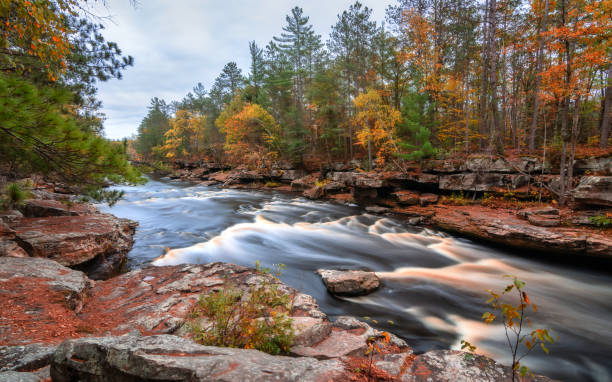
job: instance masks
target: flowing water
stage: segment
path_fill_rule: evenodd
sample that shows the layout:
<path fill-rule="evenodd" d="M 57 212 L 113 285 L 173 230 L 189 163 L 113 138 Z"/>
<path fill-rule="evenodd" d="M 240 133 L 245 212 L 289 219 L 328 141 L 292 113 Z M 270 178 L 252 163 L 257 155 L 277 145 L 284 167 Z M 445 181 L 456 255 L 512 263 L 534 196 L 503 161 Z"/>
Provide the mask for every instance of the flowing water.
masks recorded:
<path fill-rule="evenodd" d="M 550 347 L 550 357 L 537 348 L 524 362 L 535 372 L 566 381 L 612 381 L 612 273 L 607 265 L 597 267 L 585 266 L 580 258 L 573 264 L 566 261 L 562 264 L 525 251 L 517 253 L 424 228 L 410 226 L 396 219 L 368 214 L 358 207 L 309 200 L 293 195 L 272 192 L 227 190 L 184 183 L 151 180 L 147 185 L 121 188 L 127 192 L 125 198 L 112 208 L 103 208 L 118 216 L 136 220 L 140 223 L 129 259 L 132 268 L 148 265 L 168 265 L 221 261 L 253 266 L 257 259 L 265 266 L 282 263 L 287 266 L 281 279 L 289 285 L 315 297 L 323 310 L 331 319 L 344 314 L 370 318 L 371 325 L 391 331 L 402 337 L 418 352 L 434 349 L 458 348 L 461 340 L 466 339 L 478 346 L 478 351 L 506 364 L 510 363 L 503 327 L 497 324 L 485 325 L 479 318 L 486 309 L 487 289 L 500 291 L 510 280 L 503 275 L 516 275 L 527 283 L 526 290 L 539 312 L 532 317 L 534 326 L 550 328 L 559 341 Z M 314 271 L 319 268 L 362 268 L 377 271 L 383 280 L 384 287 L 365 297 L 337 298 L 328 294 L 318 275 Z"/>

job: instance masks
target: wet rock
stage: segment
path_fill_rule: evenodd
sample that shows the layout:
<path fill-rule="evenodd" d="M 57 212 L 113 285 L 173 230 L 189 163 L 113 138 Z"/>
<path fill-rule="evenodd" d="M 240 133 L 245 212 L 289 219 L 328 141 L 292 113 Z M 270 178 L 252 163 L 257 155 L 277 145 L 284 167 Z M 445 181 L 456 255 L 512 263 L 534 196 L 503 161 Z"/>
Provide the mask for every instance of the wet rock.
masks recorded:
<path fill-rule="evenodd" d="M 82 380 L 111 381 L 115 382 L 128 381 L 151 381 L 155 380 L 176 381 L 328 381 L 340 376 L 343 371 L 343 364 L 337 360 L 321 361 L 311 358 L 298 358 L 274 356 L 255 350 L 210 347 L 198 345 L 191 341 L 178 337 L 166 335 L 139 337 L 125 336 L 121 337 L 87 338 L 67 341 L 60 345 L 55 355 L 51 369 L 51 376 L 55 382 Z"/>
<path fill-rule="evenodd" d="M 0 371 L 19 371 L 24 372 L 33 371 L 44 367 L 50 364 L 57 346 L 51 346 L 43 344 L 29 344 L 31 345 L 19 346 L 0 346 Z"/>
<path fill-rule="evenodd" d="M 550 215 L 559 216 L 559 210 L 556 208 L 547 206 L 545 207 L 538 207 L 528 208 L 522 209 L 517 212 L 517 216 L 527 219 L 529 216 L 536 215 Z"/>
<path fill-rule="evenodd" d="M 612 176 L 583 176 L 580 180 L 579 185 L 573 190 L 572 194 L 576 202 L 589 205 L 612 206 Z"/>
<path fill-rule="evenodd" d="M 125 219 L 119 219 L 109 214 L 95 214 L 97 215 L 74 216 L 57 216 L 42 218 L 24 218 L 12 227 L 16 232 L 17 240 L 30 256 L 39 257 L 45 257 L 56 261 L 65 266 L 82 266 L 85 270 L 90 271 L 95 278 L 107 278 L 117 273 L 118 269 L 124 262 L 126 256 L 133 244 L 133 236 L 138 223 Z M 103 269 L 91 268 L 97 264 L 109 265 Z M 97 260 L 91 261 L 97 257 L 101 258 Z"/>
<path fill-rule="evenodd" d="M 335 270 L 321 269 L 316 272 L 322 277 L 323 282 L 330 293 L 340 295 L 366 295 L 378 289 L 381 285 L 380 280 L 374 272 L 355 270 Z"/>
<path fill-rule="evenodd" d="M 411 191 L 403 190 L 401 191 L 397 191 L 392 194 L 395 199 L 399 204 L 406 205 L 415 205 L 419 203 L 419 194 Z"/>
<path fill-rule="evenodd" d="M 215 180 L 206 180 L 201 182 L 200 181 L 199 185 L 207 187 L 212 186 L 218 184 L 219 184 L 219 182 Z"/>
<path fill-rule="evenodd" d="M 52 200 L 32 199 L 26 201 L 23 208 L 24 216 L 29 218 L 36 217 L 63 216 L 79 216 L 99 213 L 98 209 L 91 205 L 92 204 L 63 202 L 58 200 Z"/>
<path fill-rule="evenodd" d="M 390 211 L 390 208 L 386 207 L 378 206 L 367 206 L 365 209 L 367 212 L 375 214 L 382 214 L 386 213 Z"/>
<path fill-rule="evenodd" d="M 438 202 L 439 196 L 436 194 L 421 194 L 419 198 L 419 204 L 422 205 L 434 204 Z"/>

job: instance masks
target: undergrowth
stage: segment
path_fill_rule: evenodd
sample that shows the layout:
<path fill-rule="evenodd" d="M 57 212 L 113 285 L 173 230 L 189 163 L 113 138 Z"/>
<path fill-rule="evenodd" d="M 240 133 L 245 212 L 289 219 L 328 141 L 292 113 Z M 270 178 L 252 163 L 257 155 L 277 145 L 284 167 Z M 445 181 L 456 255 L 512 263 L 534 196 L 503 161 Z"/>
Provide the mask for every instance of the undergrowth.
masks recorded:
<path fill-rule="evenodd" d="M 188 321 L 189 328 L 195 340 L 204 345 L 251 349 L 255 349 L 275 355 L 288 353 L 295 337 L 289 313 L 291 309 L 291 296 L 278 291 L 278 285 L 270 281 L 277 279 L 283 266 L 279 266 L 273 278 L 269 276 L 270 270 L 260 266 L 257 261 L 257 271 L 263 275 L 263 281 L 244 290 L 231 283 L 227 283 L 222 289 L 211 294 L 202 294 Z"/>

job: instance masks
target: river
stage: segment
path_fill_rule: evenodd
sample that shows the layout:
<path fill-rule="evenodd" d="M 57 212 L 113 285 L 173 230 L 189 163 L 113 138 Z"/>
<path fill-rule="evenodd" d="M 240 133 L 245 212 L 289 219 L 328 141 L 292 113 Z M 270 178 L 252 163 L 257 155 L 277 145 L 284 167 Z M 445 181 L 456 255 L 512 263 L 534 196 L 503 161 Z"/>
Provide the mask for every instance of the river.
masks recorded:
<path fill-rule="evenodd" d="M 551 353 L 548 357 L 538 348 L 523 361 L 535 372 L 565 381 L 612 381 L 612 274 L 609 269 L 583 265 L 581 260 L 559 263 L 525 251 L 519 252 L 493 247 L 433 230 L 407 225 L 399 219 L 368 214 L 358 207 L 311 200 L 280 192 L 228 190 L 179 182 L 152 180 L 145 185 L 119 188 L 126 191 L 125 198 L 112 208 L 102 207 L 106 212 L 139 221 L 133 249 L 129 254 L 129 267 L 134 268 L 150 265 L 169 265 L 220 261 L 252 266 L 258 260 L 265 266 L 282 263 L 288 266 L 281 277 L 285 283 L 315 297 L 323 311 L 332 319 L 344 314 L 370 318 L 370 324 L 402 336 L 418 353 L 433 349 L 459 348 L 461 339 L 465 339 L 478 346 L 478 352 L 509 365 L 510 360 L 502 324 L 485 325 L 480 318 L 486 310 L 487 289 L 499 291 L 511 281 L 503 275 L 515 275 L 526 282 L 526 291 L 539 310 L 531 316 L 534 326 L 551 329 L 558 342 L 550 346 Z M 364 268 L 379 272 L 385 287 L 365 297 L 337 298 L 329 295 L 315 271 L 320 268 Z"/>

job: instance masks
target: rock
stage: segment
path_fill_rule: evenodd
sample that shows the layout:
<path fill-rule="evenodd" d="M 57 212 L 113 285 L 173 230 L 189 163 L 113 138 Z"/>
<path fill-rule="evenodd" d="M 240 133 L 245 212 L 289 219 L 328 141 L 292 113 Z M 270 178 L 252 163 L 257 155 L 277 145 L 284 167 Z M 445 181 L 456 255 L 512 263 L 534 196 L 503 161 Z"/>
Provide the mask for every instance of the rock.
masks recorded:
<path fill-rule="evenodd" d="M 22 248 L 18 244 L 18 243 L 12 240 L 8 239 L 0 238 L 0 257 L 6 256 L 9 257 L 16 257 L 21 258 L 29 256 L 27 252 Z"/>
<path fill-rule="evenodd" d="M 381 285 L 380 280 L 374 272 L 355 270 L 348 270 L 344 271 L 340 270 L 335 270 L 321 269 L 316 272 L 321 276 L 326 287 L 330 293 L 340 295 L 366 295 L 378 289 Z"/>
<path fill-rule="evenodd" d="M 536 214 L 532 214 L 527 216 L 528 221 L 533 225 L 544 227 L 555 227 L 560 225 L 560 219 L 558 215 L 548 215 Z"/>
<path fill-rule="evenodd" d="M 306 176 L 292 181 L 291 184 L 291 191 L 297 192 L 301 192 L 306 190 L 314 186 L 317 180 L 317 177 L 313 174 L 311 174 Z"/>
<path fill-rule="evenodd" d="M 365 209 L 367 212 L 377 214 L 383 214 L 390 211 L 390 208 L 379 206 L 367 206 Z"/>
<path fill-rule="evenodd" d="M 31 199 L 26 201 L 23 209 L 25 218 L 39 217 L 62 216 L 76 216 L 89 215 L 99 213 L 98 209 L 93 206 L 93 205 L 85 203 L 70 203 L 54 200 Z"/>
<path fill-rule="evenodd" d="M 540 227 L 529 224 L 519 218 L 511 211 L 499 209 L 492 209 L 480 206 L 454 206 L 451 208 L 437 209 L 435 214 L 430 221 L 438 228 L 497 243 L 523 249 L 527 248 L 550 252 L 583 254 L 608 257 L 612 256 L 612 240 L 604 233 L 578 228 L 554 227 Z M 464 212 L 468 212 L 467 216 Z"/>
<path fill-rule="evenodd" d="M 536 215 L 550 215 L 559 216 L 559 210 L 556 208 L 547 206 L 545 207 L 538 207 L 528 208 L 522 209 L 517 212 L 517 216 L 527 219 L 529 216 Z"/>
<path fill-rule="evenodd" d="M 167 335 L 143 337 L 125 336 L 121 337 L 87 338 L 67 341 L 61 344 L 56 353 L 51 368 L 51 375 L 54 382 L 67 382 L 77 380 L 90 380 L 115 382 L 130 381 L 235 381 L 328 381 L 340 376 L 344 370 L 343 364 L 337 360 L 320 361 L 313 358 L 296 358 L 270 355 L 256 350 L 237 349 L 202 346 L 183 338 Z"/>
<path fill-rule="evenodd" d="M 612 157 L 601 157 L 599 158 L 588 158 L 577 160 L 574 165 L 574 169 L 575 173 L 579 174 L 583 174 L 588 172 L 592 174 L 603 175 L 612 175 Z"/>
<path fill-rule="evenodd" d="M 323 187 L 319 186 L 315 186 L 313 187 L 308 189 L 303 192 L 303 196 L 309 199 L 311 199 L 315 200 L 320 198 L 323 197 L 324 193 Z"/>
<path fill-rule="evenodd" d="M 54 261 L 41 258 L 22 258 L 0 257 L 0 304 L 2 308 L 0 312 L 0 345 L 18 345 L 36 342 L 51 343 L 76 334 L 74 328 L 79 322 L 74 314 L 81 311 L 91 286 L 90 281 L 82 272 L 67 268 Z"/>
<path fill-rule="evenodd" d="M 10 210 L 8 211 L 0 212 L 0 222 L 6 224 L 14 224 L 24 217 L 23 216 L 23 215 L 20 211 L 16 210 Z"/>
<path fill-rule="evenodd" d="M 219 182 L 215 180 L 207 180 L 199 183 L 199 185 L 207 187 L 212 186 L 218 184 L 219 184 Z"/>
<path fill-rule="evenodd" d="M 582 176 L 579 185 L 573 190 L 572 194 L 576 202 L 589 205 L 612 206 L 612 176 Z"/>
<path fill-rule="evenodd" d="M 528 177 L 524 175 L 491 173 L 460 173 L 462 174 L 440 175 L 439 187 L 441 190 L 462 191 L 479 191 L 502 192 L 517 189 L 528 184 Z"/>
<path fill-rule="evenodd" d="M 304 171 L 291 169 L 281 169 L 282 173 L 280 175 L 280 179 L 282 182 L 286 182 L 291 183 L 291 182 L 304 176 Z"/>
<path fill-rule="evenodd" d="M 345 191 L 346 191 L 347 188 L 344 183 L 333 181 L 329 182 L 326 182 L 323 186 L 323 190 L 325 194 L 337 193 L 341 193 Z"/>
<path fill-rule="evenodd" d="M 302 317 L 292 317 L 293 321 L 292 325 L 295 336 L 293 346 L 303 346 L 307 347 L 315 345 L 330 335 L 332 330 L 332 325 L 326 318 Z"/>
<path fill-rule="evenodd" d="M 33 371 L 44 367 L 50 364 L 57 346 L 51 346 L 43 344 L 29 344 L 31 345 L 19 346 L 0 346 L 0 372 L 5 371 Z"/>
<path fill-rule="evenodd" d="M 328 337 L 312 346 L 294 346 L 291 350 L 292 354 L 300 356 L 314 357 L 318 359 L 330 359 L 351 356 L 364 356 L 367 346 L 367 339 L 371 337 L 382 337 L 382 332 L 372 328 L 367 324 L 349 316 L 342 316 L 332 323 L 332 331 Z M 390 339 L 391 344 L 396 346 L 404 351 L 410 351 L 404 341 L 391 334 Z"/>
<path fill-rule="evenodd" d="M 460 172 L 461 168 L 462 162 L 457 160 L 453 161 L 454 160 L 427 160 L 423 165 L 423 171 L 427 172 L 438 173 L 449 173 Z"/>
<path fill-rule="evenodd" d="M 392 194 L 395 199 L 399 204 L 406 205 L 415 205 L 419 203 L 419 194 L 411 191 L 403 190 L 401 191 L 397 191 Z"/>
<path fill-rule="evenodd" d="M 22 372 L 8 371 L 6 372 L 0 372 L 0 381 L 5 382 L 40 382 L 40 379 L 38 375 L 32 373 Z"/>
<path fill-rule="evenodd" d="M 436 194 L 421 194 L 419 198 L 419 204 L 421 205 L 434 204 L 438 202 L 439 196 Z"/>
<path fill-rule="evenodd" d="M 378 361 L 377 365 L 402 382 L 427 382 L 431 381 L 442 382 L 512 382 L 512 371 L 510 367 L 501 365 L 489 358 L 479 355 L 474 355 L 460 351 L 448 350 L 434 350 L 415 357 L 411 355 L 394 355 L 386 356 L 382 363 Z M 527 382 L 548 382 L 553 380 L 540 376 L 528 376 L 520 380 Z M 409 368 L 399 369 L 401 373 L 396 373 L 396 366 L 403 356 Z M 392 358 L 401 358 L 396 361 Z"/>
<path fill-rule="evenodd" d="M 61 265 L 79 267 L 89 272 L 97 279 L 103 279 L 113 276 L 120 270 L 133 243 L 133 236 L 138 223 L 125 219 L 119 219 L 109 214 L 97 214 L 81 216 L 56 216 L 44 218 L 24 218 L 12 227 L 16 232 L 17 240 L 30 256 L 43 257 L 58 261 Z M 100 264 L 105 264 L 104 270 L 95 267 Z"/>
<path fill-rule="evenodd" d="M 355 177 L 354 186 L 358 188 L 365 189 L 375 189 L 383 187 L 383 179 L 378 178 L 373 176 L 369 173 L 361 173 Z"/>

